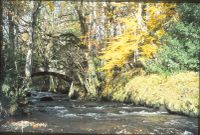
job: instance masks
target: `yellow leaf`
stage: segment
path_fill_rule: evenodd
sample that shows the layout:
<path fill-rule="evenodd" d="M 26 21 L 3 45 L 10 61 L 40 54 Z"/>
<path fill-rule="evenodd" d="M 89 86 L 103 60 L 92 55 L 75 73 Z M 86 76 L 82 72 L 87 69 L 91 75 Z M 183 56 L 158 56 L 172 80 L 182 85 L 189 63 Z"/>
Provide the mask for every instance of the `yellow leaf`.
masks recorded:
<path fill-rule="evenodd" d="M 159 29 L 161 30 L 156 31 L 156 35 L 159 37 L 163 36 L 165 33 L 164 29 Z"/>
<path fill-rule="evenodd" d="M 50 2 L 52 1 L 48 2 L 48 5 L 51 11 L 53 11 L 55 8 L 54 2 Z"/>
<path fill-rule="evenodd" d="M 29 34 L 26 32 L 21 35 L 23 41 L 25 41 L 25 42 L 29 40 Z"/>

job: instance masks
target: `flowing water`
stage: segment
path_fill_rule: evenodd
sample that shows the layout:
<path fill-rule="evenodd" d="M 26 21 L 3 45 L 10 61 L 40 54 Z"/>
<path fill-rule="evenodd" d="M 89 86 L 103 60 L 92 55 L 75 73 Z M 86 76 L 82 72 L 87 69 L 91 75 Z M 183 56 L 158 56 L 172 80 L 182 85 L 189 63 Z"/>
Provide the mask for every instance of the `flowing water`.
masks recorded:
<path fill-rule="evenodd" d="M 34 100 L 34 104 L 28 106 L 28 110 L 31 110 L 31 114 L 27 116 L 14 116 L 8 119 L 1 122 L 0 132 L 39 132 L 62 133 L 79 133 L 110 134 L 162 134 L 182 134 L 189 135 L 194 134 L 194 135 L 198 134 L 198 119 L 179 115 L 169 114 L 166 112 L 161 112 L 157 110 L 145 107 L 135 106 L 131 104 L 127 104 L 114 102 L 94 102 L 73 100 L 69 101 L 63 95 L 55 94 L 51 94 L 55 97 L 53 101 L 44 101 Z"/>

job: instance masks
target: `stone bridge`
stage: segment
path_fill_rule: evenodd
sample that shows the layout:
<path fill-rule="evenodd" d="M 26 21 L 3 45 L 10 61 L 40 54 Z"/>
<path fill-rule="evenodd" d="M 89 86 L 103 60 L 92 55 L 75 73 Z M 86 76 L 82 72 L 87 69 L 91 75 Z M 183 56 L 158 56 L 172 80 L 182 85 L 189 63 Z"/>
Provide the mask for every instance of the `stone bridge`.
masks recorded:
<path fill-rule="evenodd" d="M 48 68 L 50 69 L 44 68 L 36 68 L 38 69 L 34 69 L 31 75 L 31 77 L 40 76 L 49 75 L 57 77 L 62 79 L 70 83 L 74 80 L 73 79 L 66 75 L 64 71 L 60 70 L 59 71 L 55 68 Z"/>

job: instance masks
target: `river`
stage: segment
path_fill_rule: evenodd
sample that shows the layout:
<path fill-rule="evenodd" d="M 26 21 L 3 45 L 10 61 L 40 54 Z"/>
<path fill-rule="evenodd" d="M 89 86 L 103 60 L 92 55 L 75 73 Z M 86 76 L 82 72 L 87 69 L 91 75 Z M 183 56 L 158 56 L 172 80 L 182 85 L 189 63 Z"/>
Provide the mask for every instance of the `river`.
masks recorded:
<path fill-rule="evenodd" d="M 159 134 L 164 133 L 173 134 L 198 135 L 198 120 L 199 119 L 180 115 L 171 114 L 150 108 L 139 106 L 135 106 L 131 104 L 127 104 L 116 102 L 95 102 L 89 101 L 67 100 L 66 95 L 58 94 L 54 94 L 50 93 L 54 100 L 52 101 L 47 101 L 33 100 L 33 103 L 26 107 L 27 110 L 29 110 L 29 115 L 17 116 L 10 117 L 6 119 L 1 121 L 0 132 L 28 132 L 69 133 L 79 133 L 110 134 Z"/>

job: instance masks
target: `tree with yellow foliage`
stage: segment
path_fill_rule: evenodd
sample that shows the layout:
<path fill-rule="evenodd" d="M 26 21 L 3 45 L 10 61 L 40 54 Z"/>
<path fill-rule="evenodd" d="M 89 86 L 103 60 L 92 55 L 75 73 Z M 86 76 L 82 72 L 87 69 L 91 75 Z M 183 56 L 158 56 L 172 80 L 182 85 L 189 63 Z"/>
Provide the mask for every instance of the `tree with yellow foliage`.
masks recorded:
<path fill-rule="evenodd" d="M 131 13 L 126 16 L 120 18 L 120 22 L 124 28 L 122 34 L 114 37 L 108 42 L 108 46 L 101 51 L 102 55 L 100 57 L 104 62 L 104 66 L 100 69 L 103 70 L 107 76 L 112 76 L 112 70 L 116 67 L 123 67 L 127 63 L 135 63 L 139 61 L 143 62 L 147 59 L 153 57 L 156 51 L 160 44 L 161 44 L 159 40 L 165 33 L 164 27 L 166 23 L 170 21 L 173 17 L 175 13 L 174 10 L 175 4 L 157 3 L 132 3 L 131 6 L 129 5 Z M 119 5 L 124 6 L 125 5 Z"/>

